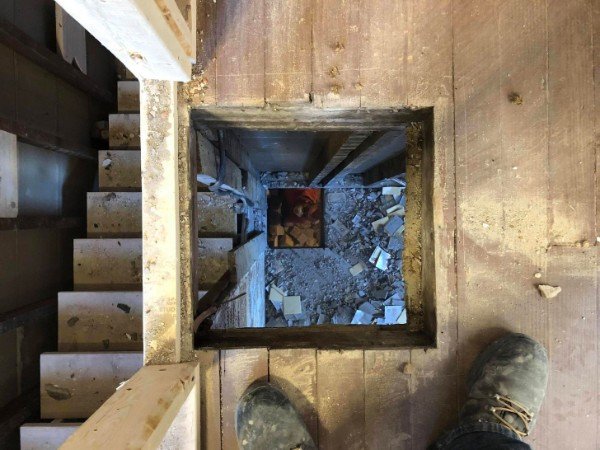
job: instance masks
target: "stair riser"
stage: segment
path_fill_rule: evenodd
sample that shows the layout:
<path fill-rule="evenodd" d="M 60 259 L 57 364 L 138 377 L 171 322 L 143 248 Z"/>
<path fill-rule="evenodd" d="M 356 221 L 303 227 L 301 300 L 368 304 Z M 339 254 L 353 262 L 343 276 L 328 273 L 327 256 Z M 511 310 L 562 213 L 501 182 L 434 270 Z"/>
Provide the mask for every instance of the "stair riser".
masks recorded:
<path fill-rule="evenodd" d="M 141 168 L 140 151 L 134 150 L 103 150 L 98 152 L 98 162 L 99 184 L 100 191 L 141 191 Z"/>

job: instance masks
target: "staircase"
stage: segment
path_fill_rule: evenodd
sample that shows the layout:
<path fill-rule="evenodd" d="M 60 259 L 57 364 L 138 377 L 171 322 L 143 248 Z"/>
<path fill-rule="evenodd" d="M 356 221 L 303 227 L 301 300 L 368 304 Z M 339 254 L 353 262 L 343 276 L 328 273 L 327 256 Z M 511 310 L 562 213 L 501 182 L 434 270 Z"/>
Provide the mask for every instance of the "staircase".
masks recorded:
<path fill-rule="evenodd" d="M 40 380 L 41 418 L 51 420 L 47 423 L 25 424 L 21 427 L 21 449 L 56 449 L 76 430 L 79 423 L 87 418 L 113 394 L 120 383 L 130 378 L 143 365 L 142 346 L 142 237 L 140 142 L 139 85 L 135 80 L 124 80 L 118 84 L 118 113 L 109 116 L 109 149 L 98 152 L 99 192 L 89 192 L 87 198 L 87 239 L 74 239 L 74 292 L 61 292 L 58 296 L 58 352 L 42 354 L 40 358 Z M 234 247 L 238 231 L 237 216 L 233 210 L 234 200 L 208 192 L 198 192 L 199 228 L 199 264 L 200 294 L 208 289 L 229 267 L 229 253 Z"/>

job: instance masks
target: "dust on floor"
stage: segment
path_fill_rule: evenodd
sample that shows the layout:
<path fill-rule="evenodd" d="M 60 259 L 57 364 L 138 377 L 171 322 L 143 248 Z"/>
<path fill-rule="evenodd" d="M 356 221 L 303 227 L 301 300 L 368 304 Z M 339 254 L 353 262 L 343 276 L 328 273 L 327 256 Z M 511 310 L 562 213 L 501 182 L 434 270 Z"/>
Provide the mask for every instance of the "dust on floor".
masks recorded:
<path fill-rule="evenodd" d="M 358 308 L 365 313 L 359 323 L 382 323 L 386 306 L 404 305 L 404 284 L 402 280 L 402 253 L 404 237 L 401 228 L 395 235 L 381 226 L 375 230 L 371 222 L 384 218 L 394 219 L 389 213 L 397 204 L 406 202 L 403 196 L 382 195 L 382 189 L 327 189 L 324 194 L 325 220 L 325 247 L 314 249 L 268 249 L 265 256 L 267 289 L 266 310 L 267 326 L 301 326 L 328 323 L 347 324 L 356 319 Z M 285 295 L 291 297 L 300 296 L 302 311 L 286 319 L 280 304 L 269 301 L 270 292 L 269 287 L 274 285 Z M 378 246 L 390 256 L 386 270 L 382 270 L 369 260 Z M 352 275 L 351 268 L 364 268 L 357 276 Z"/>

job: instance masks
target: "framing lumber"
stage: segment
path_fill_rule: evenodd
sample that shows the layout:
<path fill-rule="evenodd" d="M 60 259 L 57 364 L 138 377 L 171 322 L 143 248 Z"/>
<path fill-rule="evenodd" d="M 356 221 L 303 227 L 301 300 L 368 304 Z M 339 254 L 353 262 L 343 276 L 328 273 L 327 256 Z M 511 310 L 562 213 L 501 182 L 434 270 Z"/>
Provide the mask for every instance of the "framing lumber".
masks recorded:
<path fill-rule="evenodd" d="M 180 249 L 180 189 L 187 186 L 180 187 L 177 97 L 177 83 L 166 81 L 145 80 L 141 84 L 141 121 L 142 213 L 143 244 L 144 330 L 144 364 L 156 364 L 177 363 L 181 361 L 182 334 L 189 333 L 189 329 L 183 329 L 181 320 L 182 295 L 180 271 L 183 266 L 191 264 L 189 255 L 183 255 Z"/>
<path fill-rule="evenodd" d="M 196 2 L 190 0 L 188 16 L 191 20 L 187 22 L 177 4 L 174 0 L 108 0 L 100 2 L 93 0 L 57 0 L 58 4 L 81 24 L 121 61 L 138 79 L 151 79 L 175 81 L 189 81 L 191 77 L 191 63 L 195 60 L 196 46 L 196 31 L 195 26 Z"/>
<path fill-rule="evenodd" d="M 165 437 L 172 439 L 174 434 L 169 432 L 172 426 L 186 431 L 186 436 L 191 440 L 186 443 L 195 449 L 199 440 L 199 423 L 197 416 L 199 409 L 199 391 L 198 384 L 200 380 L 199 364 L 195 362 L 162 366 L 146 366 L 141 369 L 120 389 L 114 394 L 69 438 L 61 448 L 65 450 L 74 449 L 137 448 L 141 449 L 166 448 Z M 186 410 L 192 410 L 194 414 L 179 414 Z M 185 446 L 172 448 L 190 448 Z M 184 418 L 185 423 L 178 423 Z"/>
<path fill-rule="evenodd" d="M 0 218 L 16 218 L 18 214 L 18 159 L 17 140 L 16 135 L 0 130 Z"/>
<path fill-rule="evenodd" d="M 238 283 L 241 282 L 257 259 L 262 257 L 267 247 L 267 242 L 266 233 L 260 233 L 242 245 L 234 249 L 230 254 L 230 267 L 235 267 L 235 276 Z"/>
<path fill-rule="evenodd" d="M 368 131 L 360 131 L 360 132 L 336 134 L 329 139 L 323 152 L 318 154 L 309 171 L 309 185 L 316 186 L 327 176 L 341 163 L 348 157 L 350 153 L 358 147 L 371 133 Z"/>
<path fill-rule="evenodd" d="M 0 218 L 0 231 L 15 230 L 42 229 L 63 229 L 82 228 L 84 225 L 84 219 L 79 217 L 40 216 L 20 216 L 22 217 L 10 218 Z"/>
<path fill-rule="evenodd" d="M 36 41 L 9 21 L 0 18 L 0 42 L 26 58 L 37 65 L 98 100 L 111 105 L 115 103 L 115 97 L 114 93 L 98 84 L 91 78 L 67 62 L 59 55 L 51 51 Z"/>
<path fill-rule="evenodd" d="M 379 152 L 384 148 L 390 145 L 394 145 L 395 141 L 404 140 L 404 134 L 401 132 L 374 132 L 366 139 L 350 152 L 344 160 L 322 180 L 321 184 L 327 186 L 335 181 L 343 179 L 343 177 L 351 173 L 356 173 L 359 168 L 370 160 L 376 158 Z M 403 149 L 398 148 L 398 154 Z"/>

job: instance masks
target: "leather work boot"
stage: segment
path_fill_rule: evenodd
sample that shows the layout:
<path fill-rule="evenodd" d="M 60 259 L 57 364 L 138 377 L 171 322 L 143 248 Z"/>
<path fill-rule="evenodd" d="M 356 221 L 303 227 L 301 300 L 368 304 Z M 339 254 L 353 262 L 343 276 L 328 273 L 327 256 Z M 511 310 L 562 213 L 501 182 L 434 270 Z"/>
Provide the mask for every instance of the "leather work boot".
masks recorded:
<path fill-rule="evenodd" d="M 521 439 L 529 434 L 534 426 L 545 394 L 548 376 L 548 359 L 546 350 L 543 346 L 526 335 L 513 333 L 503 337 L 493 343 L 478 356 L 472 367 L 467 381 L 468 399 L 461 412 L 461 424 L 476 422 L 487 422 L 498 423 L 514 432 Z"/>
<path fill-rule="evenodd" d="M 301 417 L 289 400 L 280 390 L 267 383 L 258 383 L 251 386 L 241 398 L 238 405 L 236 419 L 236 429 L 239 449 L 248 450 L 269 450 L 273 449 L 288 450 L 312 450 L 316 447 Z"/>

